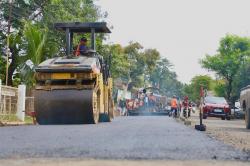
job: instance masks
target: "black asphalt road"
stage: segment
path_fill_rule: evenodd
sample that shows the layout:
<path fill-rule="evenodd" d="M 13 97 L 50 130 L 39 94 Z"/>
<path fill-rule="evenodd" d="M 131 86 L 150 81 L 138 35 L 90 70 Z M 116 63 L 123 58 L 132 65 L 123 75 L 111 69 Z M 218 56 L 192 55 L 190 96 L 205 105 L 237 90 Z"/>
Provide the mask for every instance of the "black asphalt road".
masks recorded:
<path fill-rule="evenodd" d="M 171 118 L 164 116 L 139 116 L 135 117 L 121 117 L 117 118 L 111 123 L 101 123 L 97 125 L 78 125 L 30 126 L 4 127 L 0 129 L 0 158 L 54 158 L 63 157 L 89 159 L 89 158 L 98 159 L 145 159 L 184 160 L 208 160 L 212 159 L 223 160 L 247 160 L 250 156 L 247 154 L 237 150 L 214 139 L 209 137 L 204 133 L 199 132 L 187 127 Z"/>

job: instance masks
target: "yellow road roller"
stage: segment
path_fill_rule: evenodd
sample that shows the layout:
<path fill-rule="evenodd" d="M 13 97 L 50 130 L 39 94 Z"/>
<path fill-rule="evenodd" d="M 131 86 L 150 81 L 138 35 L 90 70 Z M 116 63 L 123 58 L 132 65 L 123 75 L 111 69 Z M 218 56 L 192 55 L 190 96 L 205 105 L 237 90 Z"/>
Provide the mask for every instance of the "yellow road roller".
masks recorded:
<path fill-rule="evenodd" d="M 95 50 L 95 33 L 111 33 L 105 22 L 90 22 L 86 23 L 76 22 L 71 22 L 69 23 L 55 23 L 54 26 L 57 30 L 65 32 L 66 38 L 66 49 L 62 56 L 49 59 L 38 65 L 35 70 L 36 87 L 35 88 L 35 112 L 36 120 L 40 125 L 55 124 L 95 124 L 99 122 L 110 122 L 113 117 L 112 83 L 110 71 L 111 58 L 104 59 L 102 56 L 97 54 Z M 91 33 L 91 48 L 85 50 L 85 52 L 78 56 L 74 55 L 73 45 L 73 35 L 77 33 Z"/>

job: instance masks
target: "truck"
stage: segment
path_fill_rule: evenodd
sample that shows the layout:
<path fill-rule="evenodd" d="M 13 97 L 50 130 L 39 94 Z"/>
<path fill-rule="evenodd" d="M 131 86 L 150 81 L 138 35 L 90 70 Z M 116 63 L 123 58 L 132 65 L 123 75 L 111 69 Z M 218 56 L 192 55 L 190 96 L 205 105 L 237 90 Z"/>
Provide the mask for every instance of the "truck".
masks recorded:
<path fill-rule="evenodd" d="M 250 85 L 247 86 L 242 89 L 241 88 L 240 97 L 240 104 L 242 109 L 245 113 L 245 120 L 246 128 L 249 129 L 250 129 Z"/>

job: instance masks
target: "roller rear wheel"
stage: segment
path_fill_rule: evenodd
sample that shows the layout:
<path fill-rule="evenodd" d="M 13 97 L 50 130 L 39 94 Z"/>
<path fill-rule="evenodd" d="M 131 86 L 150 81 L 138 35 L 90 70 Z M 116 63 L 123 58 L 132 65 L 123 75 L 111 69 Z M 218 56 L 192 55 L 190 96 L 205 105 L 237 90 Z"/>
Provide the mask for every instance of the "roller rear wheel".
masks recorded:
<path fill-rule="evenodd" d="M 109 99 L 107 102 L 108 102 L 108 110 L 105 111 L 107 112 L 100 114 L 99 122 L 111 122 L 113 118 L 113 113 L 112 100 Z"/>
<path fill-rule="evenodd" d="M 110 119 L 114 119 L 114 114 L 113 101 L 114 100 L 110 99 L 109 102 L 108 106 L 109 110 L 108 112 L 109 116 Z"/>
<path fill-rule="evenodd" d="M 99 118 L 100 102 L 100 96 L 98 92 L 94 92 L 93 90 L 92 103 L 93 107 L 92 112 L 91 119 L 92 117 L 92 122 L 93 124 L 97 124 L 99 122 Z"/>

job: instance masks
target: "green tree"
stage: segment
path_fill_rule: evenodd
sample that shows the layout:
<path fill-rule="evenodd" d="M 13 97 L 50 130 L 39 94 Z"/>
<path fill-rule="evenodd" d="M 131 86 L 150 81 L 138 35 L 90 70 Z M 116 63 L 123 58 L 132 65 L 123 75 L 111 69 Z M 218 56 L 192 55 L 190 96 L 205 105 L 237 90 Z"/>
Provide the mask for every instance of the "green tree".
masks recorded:
<path fill-rule="evenodd" d="M 1 65 L 0 70 L 0 78 L 2 81 L 3 84 L 5 80 L 6 65 L 6 61 L 1 55 L 0 53 L 0 67 Z"/>
<path fill-rule="evenodd" d="M 194 101 L 199 101 L 200 97 L 200 89 L 202 85 L 207 91 L 211 91 L 212 89 L 213 80 L 210 76 L 204 75 L 199 75 L 194 77 L 193 77 L 190 84 L 189 85 L 185 85 L 184 92 L 187 97 L 188 95 L 190 99 Z"/>
<path fill-rule="evenodd" d="M 211 91 L 212 90 L 212 86 L 213 80 L 210 76 L 204 75 L 198 75 L 200 76 L 195 76 L 193 79 L 192 77 L 191 84 L 193 88 L 193 95 L 196 100 L 198 100 L 200 97 L 200 90 L 201 86 L 208 91 Z"/>
<path fill-rule="evenodd" d="M 41 28 L 48 28 L 48 42 L 49 40 L 51 46 L 55 46 L 58 50 L 65 47 L 65 34 L 58 31 L 54 29 L 54 23 L 59 22 L 94 22 L 104 17 L 104 15 L 100 10 L 94 3 L 94 0 L 49 0 L 43 8 L 42 12 L 42 16 L 40 20 L 37 22 L 39 23 Z M 79 40 L 83 35 L 88 37 L 88 35 L 84 34 L 75 34 L 74 39 L 74 44 L 78 44 Z M 97 35 L 97 48 L 100 48 L 100 46 L 104 37 L 103 35 Z"/>
<path fill-rule="evenodd" d="M 128 46 L 122 47 L 122 46 L 118 44 L 108 45 L 101 45 L 100 49 L 100 53 L 104 56 L 104 59 L 108 59 L 108 55 L 112 55 L 112 60 L 111 69 L 112 77 L 115 79 L 121 79 L 128 87 L 128 89 L 132 89 L 134 87 L 141 87 L 145 86 L 145 82 L 147 81 L 149 74 L 153 72 L 157 65 L 157 61 L 160 57 L 160 56 L 159 52 L 155 49 L 147 49 L 143 50 L 143 47 L 137 42 L 132 42 L 127 45 Z"/>
<path fill-rule="evenodd" d="M 173 66 L 166 57 L 162 59 L 157 61 L 155 69 L 150 73 L 150 75 L 149 79 L 151 83 L 154 87 L 158 87 L 164 94 L 169 96 L 176 95 L 181 97 L 182 95 L 183 84 L 178 81 L 176 73 L 171 70 L 172 66 Z"/>
<path fill-rule="evenodd" d="M 24 34 L 25 40 L 27 43 L 25 47 L 26 49 L 26 53 L 25 60 L 31 59 L 30 60 L 36 65 L 37 65 L 42 61 L 44 57 L 43 56 L 45 51 L 47 39 L 47 34 L 48 30 L 46 29 L 41 29 L 35 25 L 30 23 L 31 22 L 26 22 L 24 29 Z"/>
<path fill-rule="evenodd" d="M 196 101 L 197 100 L 194 94 L 193 87 L 193 85 L 191 84 L 185 84 L 183 90 L 183 94 L 184 96 L 188 96 L 191 101 Z"/>
<path fill-rule="evenodd" d="M 242 64 L 239 69 L 238 73 L 237 73 L 233 82 L 232 97 L 232 98 L 234 101 L 239 99 L 240 95 L 240 92 L 242 88 L 248 85 L 250 85 L 250 57 L 245 57 L 242 62 Z"/>
<path fill-rule="evenodd" d="M 225 80 L 221 79 L 217 80 L 214 82 L 214 87 L 213 88 L 216 95 L 217 96 L 226 97 L 226 92 L 225 94 L 226 90 L 226 84 Z"/>
<path fill-rule="evenodd" d="M 4 0 L 0 2 L 0 29 L 3 31 L 0 31 L 0 47 L 3 48 L 6 44 L 6 40 L 8 25 L 7 23 L 9 18 L 11 19 L 11 35 L 12 39 L 10 48 L 11 52 L 11 60 L 8 75 L 8 80 L 9 85 L 12 85 L 13 74 L 20 64 L 19 57 L 20 52 L 24 52 L 27 51 L 26 48 L 22 48 L 22 43 L 26 43 L 25 39 L 21 44 L 15 39 L 19 38 L 24 35 L 22 34 L 25 24 L 25 20 L 29 20 L 36 24 L 40 29 L 48 29 L 47 42 L 46 41 L 48 51 L 41 55 L 40 59 L 44 59 L 47 57 L 52 57 L 54 54 L 49 54 L 53 48 L 54 51 L 51 52 L 57 52 L 64 47 L 64 34 L 54 30 L 53 25 L 56 22 L 76 21 L 80 22 L 91 21 L 96 21 L 104 16 L 100 11 L 98 7 L 94 5 L 94 0 L 27 0 L 16 0 L 10 4 L 8 0 Z M 102 44 L 103 35 L 98 35 L 98 44 Z"/>
<path fill-rule="evenodd" d="M 8 25 L 7 22 L 9 19 L 10 17 L 11 22 L 10 26 L 12 27 L 12 31 L 18 31 L 22 29 L 24 25 L 22 24 L 22 20 L 29 20 L 27 19 L 34 21 L 40 18 L 39 17 L 40 15 L 41 17 L 44 6 L 49 4 L 50 0 L 12 0 L 11 4 L 9 0 L 2 0 L 0 3 L 0 13 L 0 22 L 3 24 L 0 24 L 0 30 L 1 28 L 6 35 L 6 33 L 8 29 Z"/>
<path fill-rule="evenodd" d="M 0 28 L 1 30 L 0 35 L 0 39 L 4 39 L 0 43 L 1 48 L 5 47 L 6 49 L 6 38 L 7 40 L 8 29 L 10 29 L 10 50 L 11 56 L 9 57 L 11 60 L 9 64 L 8 77 L 8 83 L 9 85 L 13 85 L 13 81 L 14 75 L 13 75 L 19 64 L 20 63 L 19 58 L 20 51 L 22 50 L 22 44 L 21 39 L 24 23 L 23 25 L 23 20 L 36 20 L 37 18 L 41 13 L 40 11 L 47 1 L 45 0 L 28 0 L 30 1 L 24 0 L 16 0 L 11 2 L 7 0 L 2 0 L 0 6 Z M 10 24 L 8 24 L 8 20 L 10 20 Z M 35 12 L 39 11 L 38 13 Z"/>
<path fill-rule="evenodd" d="M 235 77 L 238 72 L 240 67 L 242 64 L 242 59 L 249 54 L 250 42 L 248 38 L 236 36 L 237 35 L 226 35 L 220 42 L 220 47 L 219 45 L 218 53 L 212 56 L 208 55 L 203 59 L 201 61 L 202 66 L 207 69 L 214 71 L 226 81 L 226 97 L 230 102 L 232 99 L 233 82 L 235 78 Z"/>
<path fill-rule="evenodd" d="M 143 59 L 142 60 L 144 61 L 145 65 L 145 70 L 149 73 L 153 72 L 154 68 L 155 69 L 157 62 L 160 58 L 160 53 L 155 49 L 147 49 L 143 51 L 142 56 Z"/>
<path fill-rule="evenodd" d="M 128 89 L 132 89 L 134 87 L 142 87 L 143 85 L 143 76 L 145 63 L 144 62 L 142 53 L 141 53 L 143 48 L 141 44 L 137 42 L 130 42 L 130 44 L 128 46 L 124 47 L 124 52 L 128 58 L 129 66 L 129 72 L 127 76 L 123 77 L 123 78 L 128 84 Z"/>
<path fill-rule="evenodd" d="M 51 48 L 46 45 L 47 41 L 47 29 L 41 29 L 36 25 L 29 23 L 31 22 L 26 22 L 24 28 L 24 41 L 25 39 L 26 43 L 23 48 L 25 48 L 26 51 L 22 57 L 22 59 L 23 65 L 20 65 L 21 69 L 21 81 L 25 83 L 28 87 L 32 87 L 34 84 L 34 67 L 38 65 L 43 60 L 44 56 L 42 56 L 46 54 L 46 51 L 52 51 L 47 48 Z M 52 55 L 52 52 L 48 53 Z"/>
<path fill-rule="evenodd" d="M 129 73 L 129 66 L 130 66 L 127 55 L 125 54 L 124 49 L 120 44 L 113 44 L 111 45 L 103 45 L 101 51 L 99 52 L 104 58 L 104 59 L 108 61 L 110 57 L 108 56 L 111 56 L 111 70 L 112 78 L 114 79 L 123 78 L 125 77 L 126 79 Z"/>
<path fill-rule="evenodd" d="M 9 58 L 9 61 L 11 58 L 10 64 L 9 62 L 8 73 L 8 83 L 9 85 L 13 85 L 13 83 L 14 73 L 18 66 L 20 62 L 20 57 L 19 55 L 22 49 L 22 41 L 21 36 L 23 35 L 19 32 L 13 32 L 10 36 L 10 43 L 9 47 L 11 55 Z"/>
<path fill-rule="evenodd" d="M 155 70 L 150 74 L 150 81 L 152 85 L 157 85 L 161 88 L 165 85 L 164 82 L 165 79 L 168 79 L 168 77 L 175 77 L 173 73 L 172 74 L 170 70 L 172 66 L 172 65 L 169 61 L 168 59 L 164 58 L 157 62 Z"/>

